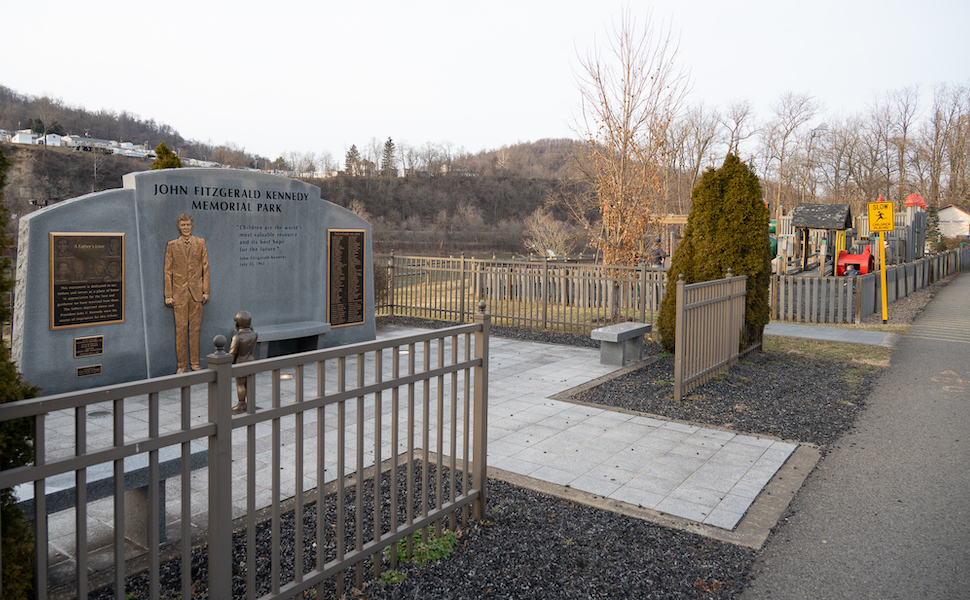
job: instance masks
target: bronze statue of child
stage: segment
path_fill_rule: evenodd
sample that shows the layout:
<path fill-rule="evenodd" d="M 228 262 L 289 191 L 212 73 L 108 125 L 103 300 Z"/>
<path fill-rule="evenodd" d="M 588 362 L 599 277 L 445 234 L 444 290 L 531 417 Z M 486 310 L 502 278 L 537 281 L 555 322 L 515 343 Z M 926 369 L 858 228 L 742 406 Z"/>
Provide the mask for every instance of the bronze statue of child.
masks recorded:
<path fill-rule="evenodd" d="M 254 360 L 256 344 L 258 335 L 252 328 L 252 316 L 246 311 L 239 311 L 234 318 L 236 331 L 231 340 L 229 352 L 234 358 L 233 363 L 242 363 Z M 236 377 L 237 396 L 238 402 L 232 409 L 232 414 L 240 414 L 247 411 L 247 377 Z"/>

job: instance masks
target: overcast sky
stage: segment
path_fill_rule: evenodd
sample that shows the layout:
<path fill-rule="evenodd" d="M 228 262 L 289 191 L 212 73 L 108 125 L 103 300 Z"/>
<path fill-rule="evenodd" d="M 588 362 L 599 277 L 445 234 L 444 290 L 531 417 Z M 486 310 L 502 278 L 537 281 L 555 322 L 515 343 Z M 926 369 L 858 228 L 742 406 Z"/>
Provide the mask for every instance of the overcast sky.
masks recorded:
<path fill-rule="evenodd" d="M 618 2 L 611 0 L 491 0 L 487 2 L 319 0 L 153 2 L 49 0 L 41 3 L 9 2 L 0 11 L 4 25 L 0 45 L 0 84 L 29 96 L 46 95 L 91 110 L 125 111 L 172 126 L 187 138 L 217 144 L 230 142 L 271 159 L 287 151 L 330 153 L 340 162 L 352 143 L 363 149 L 374 139 L 420 146 L 430 142 L 473 152 L 544 138 L 575 137 L 573 124 L 580 98 L 577 85 L 578 56 L 606 40 L 606 31 L 627 5 L 642 24 L 650 14 L 656 26 L 668 24 L 679 37 L 680 61 L 693 80 L 690 100 L 717 108 L 744 97 L 751 101 L 759 118 L 767 117 L 771 106 L 785 91 L 813 94 L 829 114 L 858 112 L 886 92 L 919 85 L 926 107 L 938 83 L 970 84 L 970 3 L 965 0 L 817 0 L 813 2 L 680 0 Z"/>

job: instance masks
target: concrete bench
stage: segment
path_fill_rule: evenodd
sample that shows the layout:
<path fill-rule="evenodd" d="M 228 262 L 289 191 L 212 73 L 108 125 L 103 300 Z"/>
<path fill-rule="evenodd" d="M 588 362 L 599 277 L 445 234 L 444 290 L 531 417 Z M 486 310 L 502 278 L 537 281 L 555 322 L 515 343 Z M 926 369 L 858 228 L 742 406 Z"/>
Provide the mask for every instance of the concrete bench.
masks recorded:
<path fill-rule="evenodd" d="M 147 452 L 124 458 L 125 520 L 125 537 L 135 543 L 147 548 L 149 537 L 149 460 Z M 67 472 L 47 478 L 45 491 L 46 511 L 48 515 L 77 506 L 76 476 L 74 472 Z M 165 483 L 167 479 L 181 474 L 181 447 L 169 446 L 159 450 L 159 524 L 160 542 L 165 540 L 166 509 L 165 504 Z M 87 468 L 87 501 L 91 502 L 114 496 L 114 469 L 112 463 L 103 463 Z M 18 500 L 18 505 L 31 521 L 34 517 L 34 484 L 24 484 L 14 488 L 14 493 Z M 208 450 L 206 445 L 192 442 L 190 446 L 190 470 L 207 467 Z"/>
<path fill-rule="evenodd" d="M 639 361 L 642 356 L 642 339 L 644 335 L 651 332 L 652 326 L 648 324 L 629 322 L 625 322 L 594 329 L 591 333 L 591 338 L 600 341 L 601 357 L 601 364 L 624 366 L 629 361 Z"/>
<path fill-rule="evenodd" d="M 323 348 L 323 336 L 331 330 L 330 324 L 316 321 L 299 322 L 269 325 L 254 324 L 254 329 L 258 335 L 255 355 L 257 360 L 279 355 L 310 351 Z"/>

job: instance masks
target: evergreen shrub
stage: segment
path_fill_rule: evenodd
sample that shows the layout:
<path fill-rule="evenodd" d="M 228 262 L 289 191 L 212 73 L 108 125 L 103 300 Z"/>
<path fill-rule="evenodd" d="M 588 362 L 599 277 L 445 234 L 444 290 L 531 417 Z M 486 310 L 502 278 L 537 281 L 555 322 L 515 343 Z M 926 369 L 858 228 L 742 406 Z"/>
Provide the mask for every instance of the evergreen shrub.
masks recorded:
<path fill-rule="evenodd" d="M 742 341 L 743 348 L 760 342 L 770 315 L 768 293 L 771 271 L 771 252 L 768 232 L 769 212 L 762 199 L 761 184 L 753 170 L 733 154 L 729 154 L 720 169 L 708 169 L 692 192 L 692 204 L 683 238 L 674 253 L 668 273 L 667 289 L 658 318 L 658 328 L 664 350 L 672 353 L 675 347 L 676 289 L 678 276 L 683 274 L 685 283 L 696 283 L 724 278 L 729 268 L 735 276 L 748 275 L 745 320 L 746 329 Z"/>

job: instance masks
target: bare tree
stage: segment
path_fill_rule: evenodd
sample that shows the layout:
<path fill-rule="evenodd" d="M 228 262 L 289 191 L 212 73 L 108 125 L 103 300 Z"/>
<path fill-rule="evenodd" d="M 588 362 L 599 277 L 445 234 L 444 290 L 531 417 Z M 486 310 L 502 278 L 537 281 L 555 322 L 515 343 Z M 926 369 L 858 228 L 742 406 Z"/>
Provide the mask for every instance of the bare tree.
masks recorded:
<path fill-rule="evenodd" d="M 304 179 L 312 178 L 317 169 L 317 158 L 314 152 L 309 151 L 301 154 L 296 169 L 299 178 Z"/>
<path fill-rule="evenodd" d="M 728 146 L 727 152 L 740 156 L 740 144 L 754 135 L 755 129 L 751 122 L 753 115 L 750 100 L 744 99 L 731 102 L 724 113 L 718 114 L 721 125 L 727 130 L 728 136 L 727 142 Z"/>
<path fill-rule="evenodd" d="M 368 221 L 372 221 L 372 216 L 367 210 L 363 202 L 359 199 L 353 199 L 347 207 L 348 211 L 349 210 L 358 216 Z"/>
<path fill-rule="evenodd" d="M 339 170 L 339 162 L 333 157 L 332 153 L 328 151 L 325 151 L 320 154 L 318 165 L 320 170 L 324 173 L 324 177 L 328 177 Z"/>
<path fill-rule="evenodd" d="M 400 161 L 405 171 L 405 175 L 414 175 L 418 168 L 419 155 L 417 149 L 412 146 L 402 142 L 398 147 L 398 150 Z"/>
<path fill-rule="evenodd" d="M 945 194 L 946 202 L 951 203 L 965 204 L 970 203 L 970 88 L 962 87 L 955 92 L 954 103 L 958 105 L 957 115 L 947 137 L 947 167 L 946 178 L 947 182 Z"/>
<path fill-rule="evenodd" d="M 817 201 L 820 178 L 818 171 L 820 162 L 819 157 L 829 130 L 828 123 L 822 123 L 799 137 L 790 162 L 792 174 L 789 179 L 797 183 L 800 194 L 800 202 Z"/>
<path fill-rule="evenodd" d="M 366 161 L 373 163 L 375 165 L 379 165 L 381 157 L 383 152 L 384 142 L 374 137 L 372 137 L 364 150 L 362 158 Z"/>
<path fill-rule="evenodd" d="M 585 222 L 592 245 L 602 250 L 604 263 L 609 265 L 636 264 L 643 252 L 643 238 L 648 227 L 667 212 L 664 194 L 665 173 L 669 159 L 667 149 L 668 131 L 680 107 L 687 89 L 687 74 L 677 66 L 677 46 L 670 28 L 656 32 L 648 18 L 642 29 L 627 9 L 618 25 L 609 30 L 607 49 L 591 51 L 580 60 L 582 109 L 578 128 L 587 143 L 585 156 L 580 168 L 595 191 L 600 220 L 598 226 Z"/>
<path fill-rule="evenodd" d="M 776 207 L 782 207 L 782 192 L 786 185 L 786 178 L 789 166 L 787 162 L 797 140 L 797 134 L 816 114 L 819 108 L 814 98 L 807 94 L 796 94 L 787 91 L 773 106 L 774 116 L 763 128 L 763 150 L 765 161 L 764 168 L 766 172 L 772 164 L 777 163 L 777 178 Z"/>
<path fill-rule="evenodd" d="M 431 142 L 427 142 L 418 152 L 419 159 L 422 170 L 432 175 L 439 174 L 441 170 L 442 160 L 442 153 L 439 146 Z"/>
<path fill-rule="evenodd" d="M 720 114 L 715 110 L 706 110 L 703 104 L 699 104 L 686 113 L 685 120 L 689 134 L 688 142 L 690 153 L 688 167 L 688 173 L 690 177 L 690 190 L 696 185 L 706 157 L 709 167 L 714 167 L 716 162 L 713 150 L 720 141 L 718 133 L 718 124 L 720 120 Z"/>
<path fill-rule="evenodd" d="M 860 161 L 858 133 L 861 127 L 859 118 L 854 117 L 837 119 L 829 125 L 829 131 L 820 141 L 818 156 L 819 169 L 815 173 L 826 190 L 828 202 L 850 204 L 854 214 L 858 214 L 865 201 L 854 181 L 854 176 L 858 171 L 858 162 Z"/>
<path fill-rule="evenodd" d="M 853 174 L 854 181 L 864 201 L 872 201 L 880 195 L 891 197 L 888 192 L 891 172 L 891 163 L 888 159 L 886 141 L 885 122 L 876 117 L 872 112 L 862 117 L 858 131 L 858 157 Z"/>
<path fill-rule="evenodd" d="M 691 193 L 705 164 L 714 165 L 716 156 L 721 154 L 720 144 L 722 139 L 719 129 L 719 113 L 715 110 L 709 110 L 701 103 L 690 108 L 684 116 L 671 124 L 668 135 L 668 148 L 670 163 L 667 172 L 666 194 L 668 208 L 675 214 L 686 214 L 689 210 Z"/>
<path fill-rule="evenodd" d="M 918 89 L 914 87 L 908 87 L 889 94 L 889 102 L 891 113 L 891 141 L 895 154 L 897 181 L 897 207 L 901 210 L 904 205 L 905 199 L 911 191 L 910 187 L 907 182 L 907 168 L 910 161 L 910 141 L 918 109 Z"/>
<path fill-rule="evenodd" d="M 547 207 L 539 207 L 528 218 L 525 222 L 525 238 L 523 244 L 527 250 L 541 255 L 566 256 L 571 252 L 575 244 L 576 232 L 568 223 L 557 219 Z"/>

